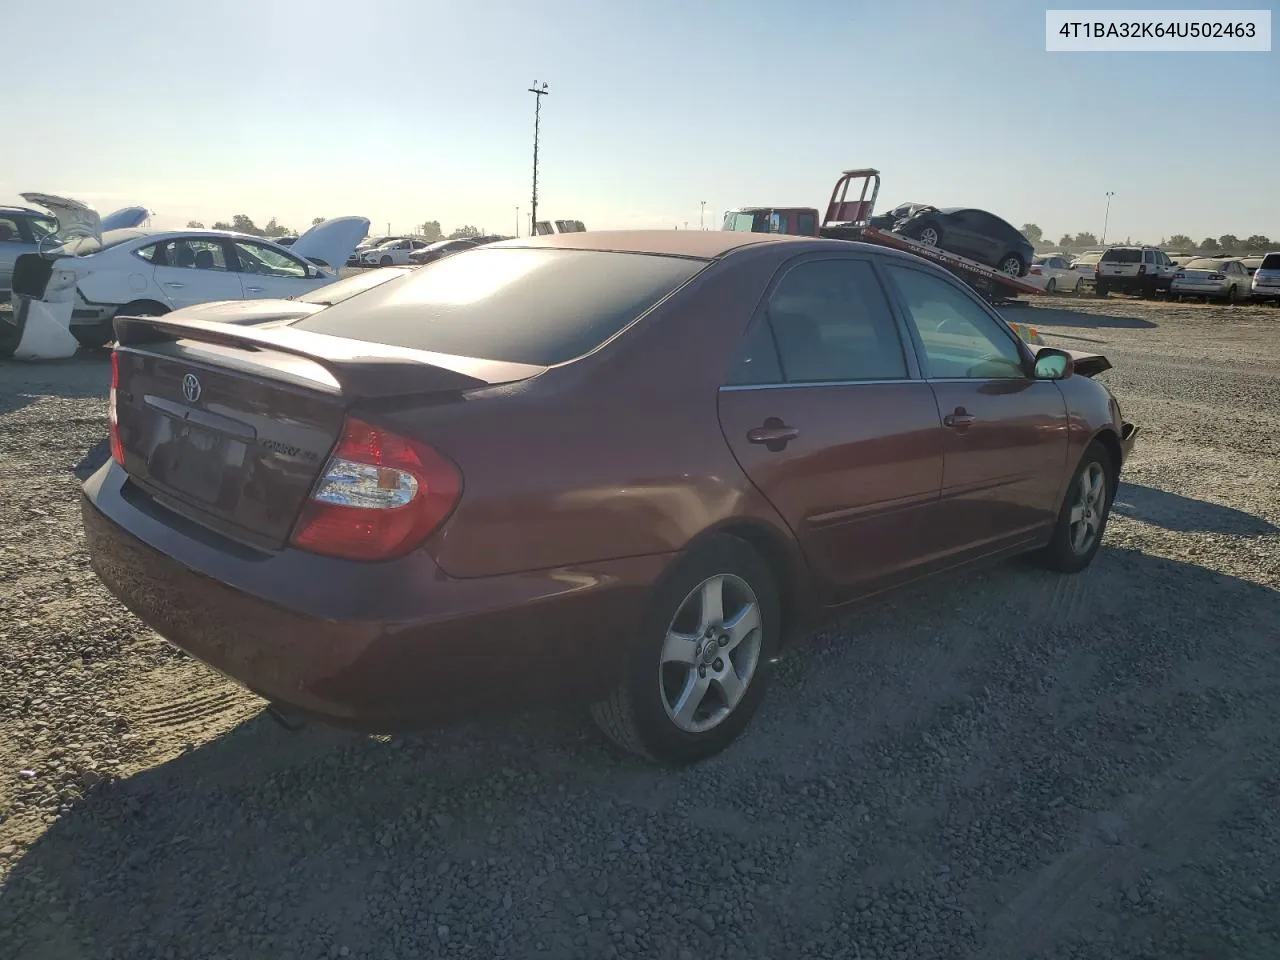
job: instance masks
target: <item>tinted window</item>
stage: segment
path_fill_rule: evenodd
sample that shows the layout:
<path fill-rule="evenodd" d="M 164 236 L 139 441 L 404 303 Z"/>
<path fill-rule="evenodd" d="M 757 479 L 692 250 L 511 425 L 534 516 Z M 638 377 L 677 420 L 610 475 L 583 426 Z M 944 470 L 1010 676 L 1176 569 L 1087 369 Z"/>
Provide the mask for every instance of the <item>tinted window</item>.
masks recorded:
<path fill-rule="evenodd" d="M 753 324 L 747 334 L 726 380 L 727 385 L 756 385 L 781 383 L 783 379 L 778 353 L 767 318 L 761 318 Z"/>
<path fill-rule="evenodd" d="M 470 357 L 544 365 L 566 362 L 593 350 L 708 265 L 706 261 L 689 258 L 579 250 L 492 247 L 469 250 L 419 268 L 401 282 L 388 284 L 296 322 L 297 328 L 361 340 Z"/>
<path fill-rule="evenodd" d="M 224 248 L 220 240 L 193 238 L 180 238 L 153 246 L 154 253 L 151 259 L 154 264 L 174 267 L 226 271 L 227 267 Z"/>
<path fill-rule="evenodd" d="M 798 233 L 805 236 L 814 235 L 816 232 L 816 219 L 814 214 L 810 213 L 800 213 L 797 218 L 798 224 Z"/>
<path fill-rule="evenodd" d="M 851 260 L 808 261 L 787 271 L 770 297 L 767 309 L 786 381 L 803 382 L 902 379 L 908 375 L 901 344 L 888 305 L 870 262 Z"/>
<path fill-rule="evenodd" d="M 1280 253 L 1270 253 L 1263 257 L 1258 269 L 1271 270 L 1280 270 Z"/>
<path fill-rule="evenodd" d="M 1024 379 L 1023 356 L 1008 327 L 989 315 L 972 297 L 950 282 L 914 269 L 891 265 L 887 270 L 898 289 L 924 346 L 926 375 L 932 378 Z"/>
<path fill-rule="evenodd" d="M 9 217 L 0 217 L 0 242 L 22 242 L 22 235 L 17 220 Z"/>
<path fill-rule="evenodd" d="M 1112 249 L 1103 254 L 1101 259 L 1106 262 L 1129 263 L 1141 263 L 1141 251 L 1134 249 Z"/>

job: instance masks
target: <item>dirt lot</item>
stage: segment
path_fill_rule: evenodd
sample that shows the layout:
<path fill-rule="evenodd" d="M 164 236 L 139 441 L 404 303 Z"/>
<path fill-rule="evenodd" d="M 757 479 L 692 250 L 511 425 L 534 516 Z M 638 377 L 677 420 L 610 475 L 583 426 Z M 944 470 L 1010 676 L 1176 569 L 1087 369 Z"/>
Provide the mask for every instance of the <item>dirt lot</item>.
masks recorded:
<path fill-rule="evenodd" d="M 100 357 L 38 367 L 0 363 L 0 954 L 17 958 L 628 957 L 1033 958 L 1280 957 L 1280 310 L 1072 300 L 1016 311 L 1063 346 L 1106 351 L 1118 368 L 1105 376 L 1143 432 L 1097 564 L 1085 575 L 1062 579 L 1016 563 L 872 605 L 794 651 L 749 734 L 723 757 L 675 774 L 615 756 L 577 713 L 556 712 L 390 740 L 313 730 L 291 735 L 260 713 L 261 703 L 152 636 L 100 588 L 89 568 L 79 529 L 76 467 L 105 434 L 107 365 Z"/>

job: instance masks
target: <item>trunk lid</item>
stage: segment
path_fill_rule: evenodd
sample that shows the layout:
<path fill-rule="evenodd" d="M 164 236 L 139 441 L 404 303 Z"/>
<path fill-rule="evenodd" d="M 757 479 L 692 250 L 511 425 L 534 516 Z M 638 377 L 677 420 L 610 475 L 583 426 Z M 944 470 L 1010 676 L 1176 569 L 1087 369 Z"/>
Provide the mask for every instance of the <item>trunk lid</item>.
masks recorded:
<path fill-rule="evenodd" d="M 312 227 L 299 236 L 290 247 L 292 252 L 308 260 L 317 261 L 336 270 L 344 265 L 360 241 L 367 236 L 371 221 L 363 217 L 340 217 L 327 220 Z"/>
<path fill-rule="evenodd" d="M 118 319 L 116 413 L 124 465 L 136 487 L 167 508 L 227 536 L 262 549 L 283 547 L 339 436 L 347 410 L 355 403 L 417 395 L 461 396 L 464 391 L 534 376 L 545 368 L 401 350 L 284 328 L 231 327 L 222 323 L 134 317 Z"/>

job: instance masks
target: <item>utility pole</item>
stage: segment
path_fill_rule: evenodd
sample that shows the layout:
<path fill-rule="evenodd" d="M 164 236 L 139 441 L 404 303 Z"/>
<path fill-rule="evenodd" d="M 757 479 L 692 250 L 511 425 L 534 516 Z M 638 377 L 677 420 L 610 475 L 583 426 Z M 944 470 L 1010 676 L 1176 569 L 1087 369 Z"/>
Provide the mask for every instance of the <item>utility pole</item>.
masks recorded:
<path fill-rule="evenodd" d="M 707 202 L 704 200 L 700 202 L 700 230 L 705 230 L 705 208 Z"/>
<path fill-rule="evenodd" d="M 518 205 L 515 206 L 515 235 L 517 239 L 520 235 L 520 218 L 519 213 L 520 209 Z"/>
<path fill-rule="evenodd" d="M 1104 218 L 1104 225 L 1100 242 L 1100 246 L 1105 246 L 1105 241 L 1109 220 L 1109 211 L 1111 203 L 1111 199 L 1114 195 L 1114 191 L 1108 191 L 1106 194 L 1106 212 Z"/>
<path fill-rule="evenodd" d="M 536 216 L 538 200 L 537 188 L 538 170 L 538 158 L 540 123 L 540 106 L 542 97 L 548 94 L 548 84 L 544 82 L 540 84 L 537 81 L 527 90 L 535 95 L 535 129 L 533 149 L 533 172 L 532 195 L 530 221 L 531 225 L 530 235 L 533 235 L 532 225 L 536 223 Z"/>

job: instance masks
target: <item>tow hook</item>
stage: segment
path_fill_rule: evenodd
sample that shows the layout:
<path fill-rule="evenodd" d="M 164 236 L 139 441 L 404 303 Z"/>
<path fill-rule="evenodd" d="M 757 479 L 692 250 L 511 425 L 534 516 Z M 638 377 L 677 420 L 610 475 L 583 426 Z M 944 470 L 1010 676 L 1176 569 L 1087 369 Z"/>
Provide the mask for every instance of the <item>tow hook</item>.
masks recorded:
<path fill-rule="evenodd" d="M 291 713 L 285 709 L 273 704 L 268 704 L 266 709 L 269 715 L 285 729 L 291 732 L 296 732 L 304 728 L 307 724 L 306 719 Z"/>

